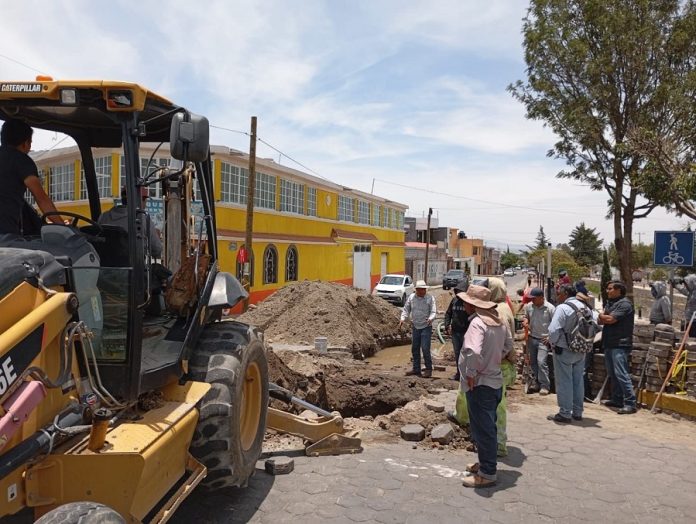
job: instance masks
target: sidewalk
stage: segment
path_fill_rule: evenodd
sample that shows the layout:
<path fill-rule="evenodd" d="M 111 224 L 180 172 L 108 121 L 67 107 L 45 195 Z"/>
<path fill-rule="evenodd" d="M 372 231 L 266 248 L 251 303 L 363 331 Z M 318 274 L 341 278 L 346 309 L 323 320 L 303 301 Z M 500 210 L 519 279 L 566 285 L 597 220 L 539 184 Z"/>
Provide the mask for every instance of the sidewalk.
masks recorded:
<path fill-rule="evenodd" d="M 480 521 L 507 522 L 622 522 L 693 522 L 696 516 L 696 425 L 687 421 L 677 421 L 666 415 L 652 416 L 646 410 L 630 416 L 619 416 L 607 408 L 588 404 L 584 421 L 566 426 L 557 425 L 545 419 L 545 415 L 556 412 L 555 397 L 530 396 L 513 406 L 508 416 L 509 454 L 499 465 L 499 484 L 493 488 L 474 490 L 460 486 L 466 464 L 475 460 L 475 455 L 466 452 L 413 449 L 410 443 L 385 439 L 366 441 L 363 454 L 319 458 L 295 457 L 295 472 L 285 476 L 272 477 L 258 469 L 247 490 L 231 490 L 210 496 L 198 491 L 191 496 L 172 519 L 172 523 L 243 522 L 312 522 L 456 523 Z M 454 403 L 454 393 L 446 393 L 439 399 Z"/>

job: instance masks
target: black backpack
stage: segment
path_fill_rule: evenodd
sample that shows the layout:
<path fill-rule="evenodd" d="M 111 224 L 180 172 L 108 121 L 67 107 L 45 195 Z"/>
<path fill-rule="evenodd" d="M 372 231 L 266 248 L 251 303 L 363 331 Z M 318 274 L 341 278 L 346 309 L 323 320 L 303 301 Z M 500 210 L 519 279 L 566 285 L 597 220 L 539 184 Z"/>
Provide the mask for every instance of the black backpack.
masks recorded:
<path fill-rule="evenodd" d="M 588 353 L 592 351 L 593 347 L 594 337 L 600 330 L 598 324 L 593 318 L 591 310 L 587 307 L 578 308 L 577 306 L 569 302 L 565 303 L 570 306 L 574 311 L 576 316 L 576 321 L 571 330 L 566 336 L 569 350 L 573 352 L 582 353 Z"/>

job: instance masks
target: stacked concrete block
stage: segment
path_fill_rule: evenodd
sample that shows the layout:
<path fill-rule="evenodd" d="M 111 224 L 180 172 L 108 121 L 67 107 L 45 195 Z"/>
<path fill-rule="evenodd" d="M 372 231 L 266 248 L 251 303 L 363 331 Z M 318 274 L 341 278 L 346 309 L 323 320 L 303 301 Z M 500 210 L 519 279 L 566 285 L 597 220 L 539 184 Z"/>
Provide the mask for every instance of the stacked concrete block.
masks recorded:
<path fill-rule="evenodd" d="M 601 388 L 607 375 L 605 365 L 605 358 L 603 353 L 596 353 L 592 355 L 593 360 L 592 365 L 590 379 L 593 394 L 597 394 Z M 608 385 L 605 389 L 604 394 L 602 398 L 609 398 L 610 387 Z"/>

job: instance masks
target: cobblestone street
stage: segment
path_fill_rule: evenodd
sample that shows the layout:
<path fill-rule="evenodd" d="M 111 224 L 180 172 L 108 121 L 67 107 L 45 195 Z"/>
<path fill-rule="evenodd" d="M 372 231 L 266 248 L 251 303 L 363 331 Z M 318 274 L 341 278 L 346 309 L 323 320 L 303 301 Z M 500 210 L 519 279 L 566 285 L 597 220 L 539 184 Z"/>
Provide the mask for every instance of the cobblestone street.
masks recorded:
<path fill-rule="evenodd" d="M 499 522 L 693 522 L 696 507 L 696 425 L 687 421 L 677 421 L 666 415 L 653 416 L 646 409 L 633 416 L 621 417 L 604 407 L 588 405 L 583 422 L 562 427 L 544 419 L 546 415 L 555 412 L 555 396 L 544 398 L 537 397 L 516 406 L 508 418 L 509 455 L 499 463 L 499 481 L 496 487 L 476 490 L 461 487 L 465 465 L 475 460 L 473 453 L 415 449 L 407 442 L 366 441 L 362 454 L 317 458 L 295 456 L 295 470 L 288 475 L 273 477 L 263 472 L 263 462 L 246 490 L 231 490 L 210 496 L 198 491 L 190 497 L 173 519 L 174 523 L 202 522 L 354 522 L 413 523 L 490 521 Z M 453 392 L 439 396 L 449 405 L 453 404 Z"/>

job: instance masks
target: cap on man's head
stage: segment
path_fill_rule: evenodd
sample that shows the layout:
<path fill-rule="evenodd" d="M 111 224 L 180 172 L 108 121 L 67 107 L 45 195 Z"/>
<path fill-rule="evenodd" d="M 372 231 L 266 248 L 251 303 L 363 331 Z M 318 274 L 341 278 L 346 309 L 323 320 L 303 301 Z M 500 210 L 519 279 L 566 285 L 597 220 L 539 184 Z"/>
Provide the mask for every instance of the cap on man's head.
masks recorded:
<path fill-rule="evenodd" d="M 418 280 L 415 285 L 415 289 L 427 289 L 428 286 L 427 285 L 424 280 Z"/>
<path fill-rule="evenodd" d="M 559 276 L 563 277 L 567 275 L 567 271 L 564 269 L 562 269 L 558 271 Z"/>
<path fill-rule="evenodd" d="M 533 298 L 539 297 L 543 297 L 544 295 L 543 290 L 537 287 L 535 287 L 529 292 L 529 296 Z"/>
<path fill-rule="evenodd" d="M 469 284 L 467 280 L 465 279 L 460 279 L 455 285 L 453 288 L 455 292 L 455 293 L 459 291 L 466 291 L 468 288 Z"/>

